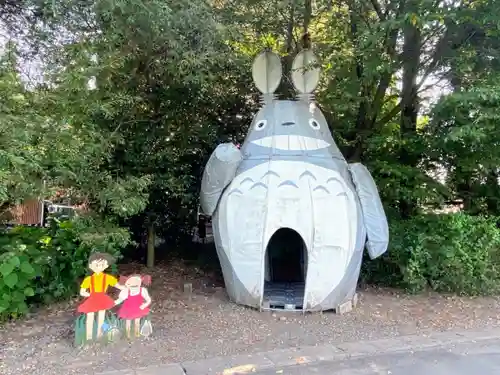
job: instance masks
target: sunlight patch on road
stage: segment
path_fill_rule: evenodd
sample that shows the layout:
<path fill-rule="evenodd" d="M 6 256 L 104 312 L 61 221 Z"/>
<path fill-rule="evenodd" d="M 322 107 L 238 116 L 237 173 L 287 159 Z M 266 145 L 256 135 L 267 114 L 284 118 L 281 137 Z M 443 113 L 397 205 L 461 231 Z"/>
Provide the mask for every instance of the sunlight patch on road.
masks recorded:
<path fill-rule="evenodd" d="M 222 375 L 230 375 L 244 373 L 255 372 L 256 370 L 256 366 L 252 364 L 248 364 L 246 365 L 242 365 L 226 369 L 223 371 Z"/>

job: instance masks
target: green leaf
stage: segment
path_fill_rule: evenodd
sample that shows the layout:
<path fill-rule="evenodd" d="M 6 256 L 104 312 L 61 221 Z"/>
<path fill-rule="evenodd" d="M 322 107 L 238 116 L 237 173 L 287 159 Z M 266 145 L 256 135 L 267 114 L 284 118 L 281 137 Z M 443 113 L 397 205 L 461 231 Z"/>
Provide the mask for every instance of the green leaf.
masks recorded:
<path fill-rule="evenodd" d="M 20 268 L 22 272 L 28 275 L 33 275 L 35 274 L 35 270 L 29 262 L 23 262 Z"/>
<path fill-rule="evenodd" d="M 25 295 L 21 292 L 17 290 L 16 290 L 12 292 L 12 301 L 19 302 L 21 302 L 25 300 Z"/>
<path fill-rule="evenodd" d="M 8 302 L 4 300 L 0 300 L 0 313 L 4 312 L 5 311 L 9 308 L 9 304 Z"/>
<path fill-rule="evenodd" d="M 16 309 L 20 314 L 24 314 L 28 311 L 28 307 L 26 303 L 25 302 L 21 302 L 17 304 L 17 308 Z"/>
<path fill-rule="evenodd" d="M 18 275 L 14 273 L 10 273 L 8 276 L 4 277 L 4 281 L 5 285 L 12 289 L 17 283 L 19 279 L 18 280 Z"/>
<path fill-rule="evenodd" d="M 10 263 L 15 267 L 13 268 L 18 267 L 20 266 L 20 260 L 18 256 L 14 256 L 9 259 L 9 263 Z"/>
<path fill-rule="evenodd" d="M 34 289 L 30 287 L 28 287 L 24 289 L 24 292 L 25 296 L 34 296 L 35 294 Z"/>
<path fill-rule="evenodd" d="M 5 277 L 6 277 L 12 273 L 15 267 L 10 263 L 4 263 L 0 265 L 0 273 Z"/>
<path fill-rule="evenodd" d="M 26 275 L 22 274 L 21 273 L 21 277 L 20 277 L 16 286 L 17 288 L 22 289 L 28 286 L 30 281 L 27 277 L 26 279 Z"/>

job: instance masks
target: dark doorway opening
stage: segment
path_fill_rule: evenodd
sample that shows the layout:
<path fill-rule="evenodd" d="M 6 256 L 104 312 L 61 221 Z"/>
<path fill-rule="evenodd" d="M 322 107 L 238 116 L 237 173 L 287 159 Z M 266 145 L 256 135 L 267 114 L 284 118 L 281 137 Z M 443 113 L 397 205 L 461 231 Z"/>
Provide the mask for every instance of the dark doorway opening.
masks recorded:
<path fill-rule="evenodd" d="M 280 228 L 270 239 L 266 250 L 265 267 L 265 275 L 263 307 L 273 309 L 301 310 L 303 306 L 305 283 L 307 271 L 307 249 L 301 236 L 296 231 L 289 228 Z"/>

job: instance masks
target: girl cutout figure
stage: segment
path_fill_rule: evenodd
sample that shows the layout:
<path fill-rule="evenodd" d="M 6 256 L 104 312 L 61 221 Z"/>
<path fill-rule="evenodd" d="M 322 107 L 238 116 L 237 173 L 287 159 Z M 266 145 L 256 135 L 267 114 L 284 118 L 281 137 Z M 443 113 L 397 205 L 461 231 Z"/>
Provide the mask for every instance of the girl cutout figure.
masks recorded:
<path fill-rule="evenodd" d="M 141 285 L 151 285 L 151 277 L 148 275 L 142 275 L 134 274 L 126 277 L 120 277 L 120 283 L 125 285 L 125 289 L 121 291 L 118 298 L 113 304 L 117 305 L 123 302 L 123 304 L 117 312 L 118 317 L 125 320 L 127 337 L 130 338 L 130 334 L 132 321 L 134 321 L 134 333 L 136 337 L 140 337 L 140 319 L 148 315 L 150 310 L 151 299 L 146 288 Z"/>
<path fill-rule="evenodd" d="M 122 290 L 124 287 L 120 285 L 115 277 L 104 272 L 109 266 L 113 264 L 115 260 L 110 254 L 102 253 L 94 253 L 89 256 L 88 266 L 93 273 L 91 276 L 87 276 L 80 285 L 80 295 L 86 298 L 84 302 L 78 306 L 77 312 L 86 314 L 86 336 L 87 340 L 92 340 L 95 315 L 97 312 L 97 337 L 100 338 L 103 333 L 103 328 L 105 317 L 105 312 L 114 306 L 114 302 L 112 298 L 106 294 L 108 287 L 114 287 Z"/>

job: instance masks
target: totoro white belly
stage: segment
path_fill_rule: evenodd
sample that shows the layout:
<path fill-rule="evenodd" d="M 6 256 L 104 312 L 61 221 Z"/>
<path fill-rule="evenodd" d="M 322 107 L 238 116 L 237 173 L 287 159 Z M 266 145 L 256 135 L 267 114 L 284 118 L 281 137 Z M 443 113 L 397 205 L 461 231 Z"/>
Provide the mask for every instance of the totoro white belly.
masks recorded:
<path fill-rule="evenodd" d="M 289 228 L 295 230 L 302 238 L 307 248 L 308 258 L 305 299 L 312 305 L 320 303 L 325 297 L 322 291 L 330 291 L 339 284 L 355 251 L 356 233 L 359 221 L 356 196 L 351 182 L 345 180 L 341 171 L 326 168 L 303 161 L 271 160 L 238 174 L 225 191 L 221 199 L 218 211 L 224 213 L 218 215 L 214 225 L 226 229 L 221 231 L 221 243 L 232 262 L 249 265 L 236 270 L 239 279 L 252 294 L 261 294 L 263 286 L 264 259 L 267 245 L 272 235 L 280 228 Z M 261 264 L 260 270 L 255 266 L 251 264 Z"/>

